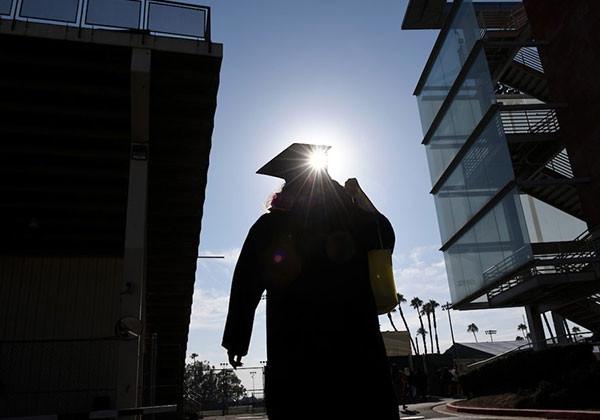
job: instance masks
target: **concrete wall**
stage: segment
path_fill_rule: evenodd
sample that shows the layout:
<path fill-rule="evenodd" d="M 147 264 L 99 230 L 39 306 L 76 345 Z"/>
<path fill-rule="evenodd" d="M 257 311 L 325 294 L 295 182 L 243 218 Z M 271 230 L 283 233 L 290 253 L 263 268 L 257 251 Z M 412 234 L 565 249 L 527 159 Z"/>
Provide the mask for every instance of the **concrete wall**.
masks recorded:
<path fill-rule="evenodd" d="M 18 257 L 2 256 L 0 260 L 0 416 L 68 413 L 89 411 L 95 403 L 102 404 L 102 400 L 114 405 L 117 365 L 117 350 L 113 327 L 117 319 L 122 266 L 121 258 L 70 258 Z"/>
<path fill-rule="evenodd" d="M 600 53 L 600 2 L 596 0 L 579 0 L 575 1 L 553 0 L 523 0 L 536 40 L 549 42 L 548 46 L 540 48 L 541 58 L 549 81 L 550 91 L 553 101 L 568 104 L 568 108 L 559 112 L 559 118 L 567 143 L 567 149 L 576 176 L 592 178 L 590 184 L 580 188 L 580 193 L 583 209 L 589 229 L 600 225 L 600 166 L 598 162 L 600 155 Z"/>

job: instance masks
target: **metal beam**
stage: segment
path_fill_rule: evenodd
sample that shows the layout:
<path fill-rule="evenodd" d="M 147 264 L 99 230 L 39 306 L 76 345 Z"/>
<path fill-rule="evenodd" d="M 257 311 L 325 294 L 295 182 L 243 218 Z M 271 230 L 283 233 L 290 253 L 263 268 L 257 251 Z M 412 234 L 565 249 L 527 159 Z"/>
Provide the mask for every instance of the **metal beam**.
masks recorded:
<path fill-rule="evenodd" d="M 123 274 L 120 298 L 120 318 L 115 322 L 123 327 L 122 335 L 131 335 L 119 343 L 117 409 L 138 407 L 141 402 L 141 382 L 143 362 L 142 342 L 140 331 L 127 331 L 127 322 L 144 324 L 144 299 L 146 270 L 147 234 L 148 151 L 149 135 L 151 50 L 133 47 L 131 62 L 131 147 L 129 181 Z"/>

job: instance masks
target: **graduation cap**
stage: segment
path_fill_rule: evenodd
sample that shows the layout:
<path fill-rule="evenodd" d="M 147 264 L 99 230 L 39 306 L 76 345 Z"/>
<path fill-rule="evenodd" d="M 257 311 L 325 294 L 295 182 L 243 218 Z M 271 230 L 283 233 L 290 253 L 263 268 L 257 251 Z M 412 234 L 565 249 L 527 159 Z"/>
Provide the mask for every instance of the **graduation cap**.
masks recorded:
<path fill-rule="evenodd" d="M 327 151 L 332 147 L 328 146 L 300 143 L 293 143 L 261 168 L 255 173 L 282 178 L 287 182 L 290 182 L 307 175 L 317 172 L 326 172 L 327 166 Z"/>

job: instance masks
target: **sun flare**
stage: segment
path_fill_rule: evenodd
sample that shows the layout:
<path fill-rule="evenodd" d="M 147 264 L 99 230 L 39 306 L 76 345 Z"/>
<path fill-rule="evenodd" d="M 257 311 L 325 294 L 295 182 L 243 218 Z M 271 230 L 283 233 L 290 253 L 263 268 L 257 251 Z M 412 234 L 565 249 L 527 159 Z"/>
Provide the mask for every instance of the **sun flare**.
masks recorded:
<path fill-rule="evenodd" d="M 312 169 L 316 171 L 322 171 L 327 168 L 328 160 L 327 151 L 320 149 L 318 149 L 311 152 L 309 156 L 309 164 Z"/>

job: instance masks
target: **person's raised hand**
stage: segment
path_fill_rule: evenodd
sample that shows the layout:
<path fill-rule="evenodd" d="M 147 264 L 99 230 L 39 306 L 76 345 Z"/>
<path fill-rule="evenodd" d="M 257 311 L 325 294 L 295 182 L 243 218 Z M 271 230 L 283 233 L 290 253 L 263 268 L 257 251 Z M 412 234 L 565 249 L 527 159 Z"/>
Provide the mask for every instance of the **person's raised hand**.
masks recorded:
<path fill-rule="evenodd" d="M 368 212 L 377 213 L 378 211 L 370 200 L 361 188 L 356 178 L 349 178 L 345 183 L 344 187 L 347 192 L 353 199 L 356 204 L 362 209 Z"/>
<path fill-rule="evenodd" d="M 355 198 L 359 191 L 360 191 L 360 187 L 356 178 L 349 178 L 345 183 L 344 187 L 345 189 L 352 198 Z"/>
<path fill-rule="evenodd" d="M 230 365 L 236 370 L 238 366 L 239 367 L 243 366 L 243 363 L 241 361 L 243 356 L 235 354 L 231 352 L 228 352 L 228 356 Z"/>

